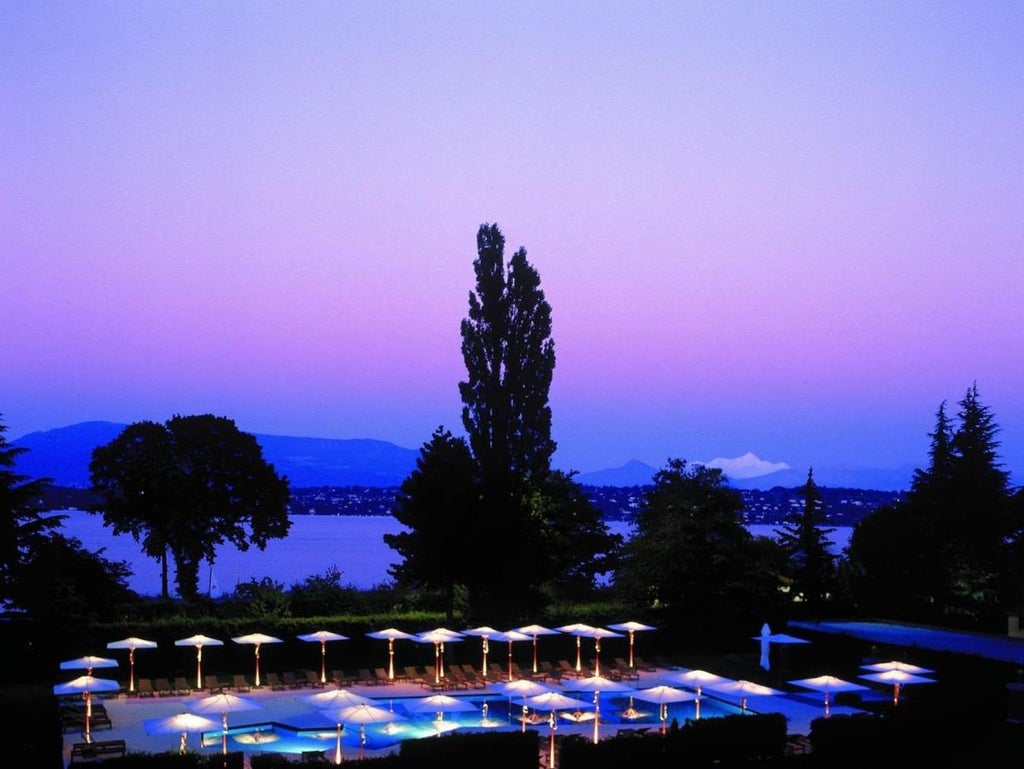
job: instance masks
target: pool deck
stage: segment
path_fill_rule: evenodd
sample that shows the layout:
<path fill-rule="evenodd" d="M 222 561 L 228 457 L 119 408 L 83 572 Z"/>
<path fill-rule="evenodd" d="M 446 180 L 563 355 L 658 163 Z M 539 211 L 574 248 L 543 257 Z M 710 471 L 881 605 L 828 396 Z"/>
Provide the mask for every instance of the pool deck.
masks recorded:
<path fill-rule="evenodd" d="M 93 740 L 125 740 L 129 751 L 158 753 L 178 750 L 180 734 L 146 734 L 144 721 L 194 711 L 189 707 L 203 697 L 203 693 L 189 696 L 128 697 L 122 696 L 101 698 L 113 727 L 93 732 Z M 277 690 L 265 686 L 240 695 L 259 704 L 262 709 L 229 714 L 229 728 L 272 722 L 289 724 L 315 713 L 314 707 L 299 699 L 321 690 L 312 688 Z M 810 721 L 823 715 L 823 701 L 811 693 L 788 692 L 783 696 L 749 697 L 747 710 L 760 713 L 781 712 L 787 717 L 789 734 L 809 734 Z M 423 698 L 433 693 L 419 684 L 403 682 L 386 685 L 354 685 L 346 688 L 355 693 L 374 700 L 383 707 L 388 707 L 388 701 L 403 698 Z M 628 727 L 618 723 L 600 723 L 600 738 L 612 737 L 621 729 L 660 728 L 655 704 L 644 710 L 654 711 L 653 721 L 631 723 Z M 678 686 L 665 678 L 678 671 L 662 668 L 652 672 L 644 671 L 630 686 L 641 689 L 665 683 Z M 593 735 L 593 721 L 574 722 L 563 718 L 558 720 L 557 731 L 558 735 L 579 734 L 589 737 Z M 507 693 L 490 683 L 487 688 L 447 693 L 460 696 L 507 698 Z M 220 743 L 200 748 L 200 734 L 190 733 L 187 740 L 188 749 L 215 754 L 220 749 Z M 64 734 L 64 760 L 67 767 L 72 744 L 84 740 L 80 733 Z M 344 760 L 358 758 L 359 749 L 345 745 L 343 749 Z M 739 698 L 715 693 L 714 698 L 739 706 Z M 545 738 L 549 735 L 547 722 L 543 721 L 532 727 Z M 857 712 L 854 708 L 832 705 L 832 714 Z M 395 751 L 396 745 L 380 751 L 365 750 L 365 757 Z M 571 683 L 562 686 L 549 685 L 569 692 L 573 691 Z M 520 729 L 519 723 L 497 728 Z M 211 718 L 219 722 L 219 714 L 207 714 Z"/>
<path fill-rule="evenodd" d="M 900 623 L 856 620 L 836 620 L 832 621 L 789 621 L 788 626 L 793 629 L 850 636 L 857 639 L 911 649 L 915 647 L 931 651 L 948 652 L 975 656 L 990 660 L 1024 666 L 1024 638 L 952 630 Z"/>

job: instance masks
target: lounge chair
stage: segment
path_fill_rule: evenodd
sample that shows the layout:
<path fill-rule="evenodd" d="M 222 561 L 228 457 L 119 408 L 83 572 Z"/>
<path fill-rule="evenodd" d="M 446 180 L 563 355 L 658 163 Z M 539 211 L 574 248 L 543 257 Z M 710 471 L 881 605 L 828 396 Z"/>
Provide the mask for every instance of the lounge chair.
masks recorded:
<path fill-rule="evenodd" d="M 250 692 L 252 687 L 252 686 L 244 674 L 234 674 L 232 680 L 231 688 L 239 692 Z"/>
<path fill-rule="evenodd" d="M 373 673 L 367 668 L 361 668 L 357 670 L 358 682 L 364 685 L 378 685 L 381 683 Z"/>
<path fill-rule="evenodd" d="M 303 687 L 303 682 L 300 682 L 293 671 L 284 671 L 282 674 L 282 679 L 287 686 L 291 689 L 297 689 Z"/>
<path fill-rule="evenodd" d="M 273 690 L 282 690 L 286 688 L 286 685 L 279 675 L 275 672 L 269 672 L 265 674 L 266 682 L 271 688 Z"/>
<path fill-rule="evenodd" d="M 320 678 L 320 674 L 307 668 L 304 672 L 305 680 L 307 685 L 314 688 L 324 688 L 325 684 Z"/>
<path fill-rule="evenodd" d="M 334 669 L 332 673 L 331 679 L 334 684 L 340 687 L 347 687 L 357 682 L 357 678 L 342 669 Z"/>
<path fill-rule="evenodd" d="M 387 685 L 391 685 L 395 684 L 395 680 L 390 678 L 389 677 L 386 669 L 382 667 L 376 667 L 373 671 L 374 675 L 380 684 Z"/>
<path fill-rule="evenodd" d="M 657 672 L 657 666 L 637 656 L 634 656 L 634 665 L 637 670 L 648 672 Z"/>
<path fill-rule="evenodd" d="M 192 688 L 189 684 L 185 676 L 176 676 L 174 679 L 173 684 L 176 694 L 184 696 L 191 694 Z"/>
<path fill-rule="evenodd" d="M 404 668 L 407 680 L 412 683 L 421 684 L 425 681 L 425 674 L 416 666 L 411 666 L 411 665 Z"/>
<path fill-rule="evenodd" d="M 209 674 L 204 677 L 204 686 L 209 694 L 215 694 L 222 693 L 224 687 L 220 682 L 217 675 L 213 674 Z"/>
<path fill-rule="evenodd" d="M 165 677 L 153 679 L 154 689 L 159 696 L 169 696 L 175 693 L 169 679 Z"/>
<path fill-rule="evenodd" d="M 136 680 L 136 693 L 138 697 L 153 697 L 155 693 L 152 680 L 149 678 L 140 678 Z"/>

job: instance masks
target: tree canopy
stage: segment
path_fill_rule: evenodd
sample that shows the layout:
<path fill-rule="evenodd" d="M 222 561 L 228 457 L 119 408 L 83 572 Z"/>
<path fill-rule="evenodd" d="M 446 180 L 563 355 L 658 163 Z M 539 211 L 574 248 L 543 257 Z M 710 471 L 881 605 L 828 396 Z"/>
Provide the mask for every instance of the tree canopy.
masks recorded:
<path fill-rule="evenodd" d="M 708 617 L 719 616 L 724 610 L 734 614 L 764 612 L 778 602 L 778 563 L 771 548 L 756 540 L 745 526 L 742 515 L 743 505 L 740 493 L 727 487 L 722 470 L 671 458 L 654 476 L 653 485 L 643 497 L 636 519 L 636 531 L 624 547 L 622 567 L 615 573 L 615 586 L 644 605 L 664 607 L 679 614 L 694 613 Z"/>
<path fill-rule="evenodd" d="M 253 544 L 263 550 L 270 539 L 285 537 L 291 524 L 286 513 L 290 490 L 287 478 L 279 476 L 265 459 L 255 436 L 239 431 L 232 419 L 210 415 L 175 416 L 162 425 L 143 421 L 128 426 L 111 442 L 94 450 L 90 466 L 93 489 L 104 499 L 103 521 L 117 533 L 131 533 L 148 555 L 161 561 L 162 595 L 169 596 L 167 571 L 168 553 L 174 562 L 178 594 L 187 599 L 197 596 L 200 562 L 214 563 L 217 547 L 228 541 L 243 551 Z"/>
<path fill-rule="evenodd" d="M 955 420 L 948 417 L 945 402 L 939 406 L 929 451 L 929 467 L 915 471 L 910 491 L 902 501 L 876 510 L 855 527 L 847 551 L 852 595 L 862 606 L 876 608 L 902 607 L 902 611 L 921 618 L 1002 616 L 1007 601 L 1019 601 L 1024 595 L 1019 583 L 1007 576 L 1019 572 L 1014 555 L 1024 527 L 1021 509 L 999 460 L 997 436 L 999 429 L 989 408 L 982 404 L 976 383 L 972 385 L 959 402 Z"/>
<path fill-rule="evenodd" d="M 43 514 L 39 506 L 39 500 L 49 479 L 32 479 L 15 471 L 17 458 L 28 449 L 12 446 L 6 439 L 6 425 L 0 420 L 0 602 L 15 598 L 16 586 L 22 576 L 21 572 L 41 547 L 45 546 L 55 530 L 59 528 L 64 516 Z"/>

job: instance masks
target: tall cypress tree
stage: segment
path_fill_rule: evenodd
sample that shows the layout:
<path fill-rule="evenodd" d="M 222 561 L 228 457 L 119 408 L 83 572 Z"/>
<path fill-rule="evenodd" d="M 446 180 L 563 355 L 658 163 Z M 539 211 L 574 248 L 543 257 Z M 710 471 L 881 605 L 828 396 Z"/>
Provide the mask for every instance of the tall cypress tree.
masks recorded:
<path fill-rule="evenodd" d="M 525 248 L 518 249 L 506 267 L 504 257 L 505 239 L 496 224 L 482 224 L 477 232 L 476 288 L 469 296 L 469 315 L 461 322 L 462 350 L 468 378 L 459 383 L 463 424 L 481 478 L 481 515 L 479 529 L 491 548 L 491 567 L 478 576 L 472 601 L 478 607 L 530 607 L 537 601 L 537 587 L 549 571 L 542 520 L 533 515 L 532 494 L 546 483 L 556 443 L 551 438 L 551 413 L 549 395 L 555 364 L 551 309 L 540 286 L 540 276 L 527 259 Z"/>

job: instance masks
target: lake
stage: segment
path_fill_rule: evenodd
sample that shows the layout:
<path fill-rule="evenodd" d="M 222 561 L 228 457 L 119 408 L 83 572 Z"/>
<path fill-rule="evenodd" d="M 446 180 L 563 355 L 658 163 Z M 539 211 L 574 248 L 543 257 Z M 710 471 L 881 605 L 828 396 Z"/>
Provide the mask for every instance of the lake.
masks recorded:
<path fill-rule="evenodd" d="M 300 516 L 293 516 L 289 535 L 284 539 L 271 541 L 263 552 L 255 548 L 242 552 L 232 546 L 222 546 L 214 565 L 201 574 L 201 590 L 215 595 L 232 590 L 236 584 L 269 577 L 288 588 L 311 576 L 323 574 L 333 566 L 342 573 L 342 583 L 362 589 L 389 582 L 388 567 L 398 560 L 396 553 L 383 542 L 383 534 L 401 532 L 404 528 L 390 516 Z M 143 555 L 140 546 L 128 535 L 113 536 L 103 525 L 101 516 L 79 511 L 60 511 L 68 516 L 64 523 L 64 534 L 78 538 L 88 550 L 104 549 L 103 556 L 113 561 L 126 561 L 135 574 L 129 581 L 130 588 L 142 595 L 159 595 L 160 575 L 158 562 Z M 837 527 L 831 536 L 833 543 L 832 551 L 838 554 L 848 543 L 852 527 Z M 608 524 L 611 530 L 628 538 L 631 533 L 629 523 L 611 520 Z M 749 530 L 756 535 L 774 536 L 777 525 L 751 525 Z"/>

